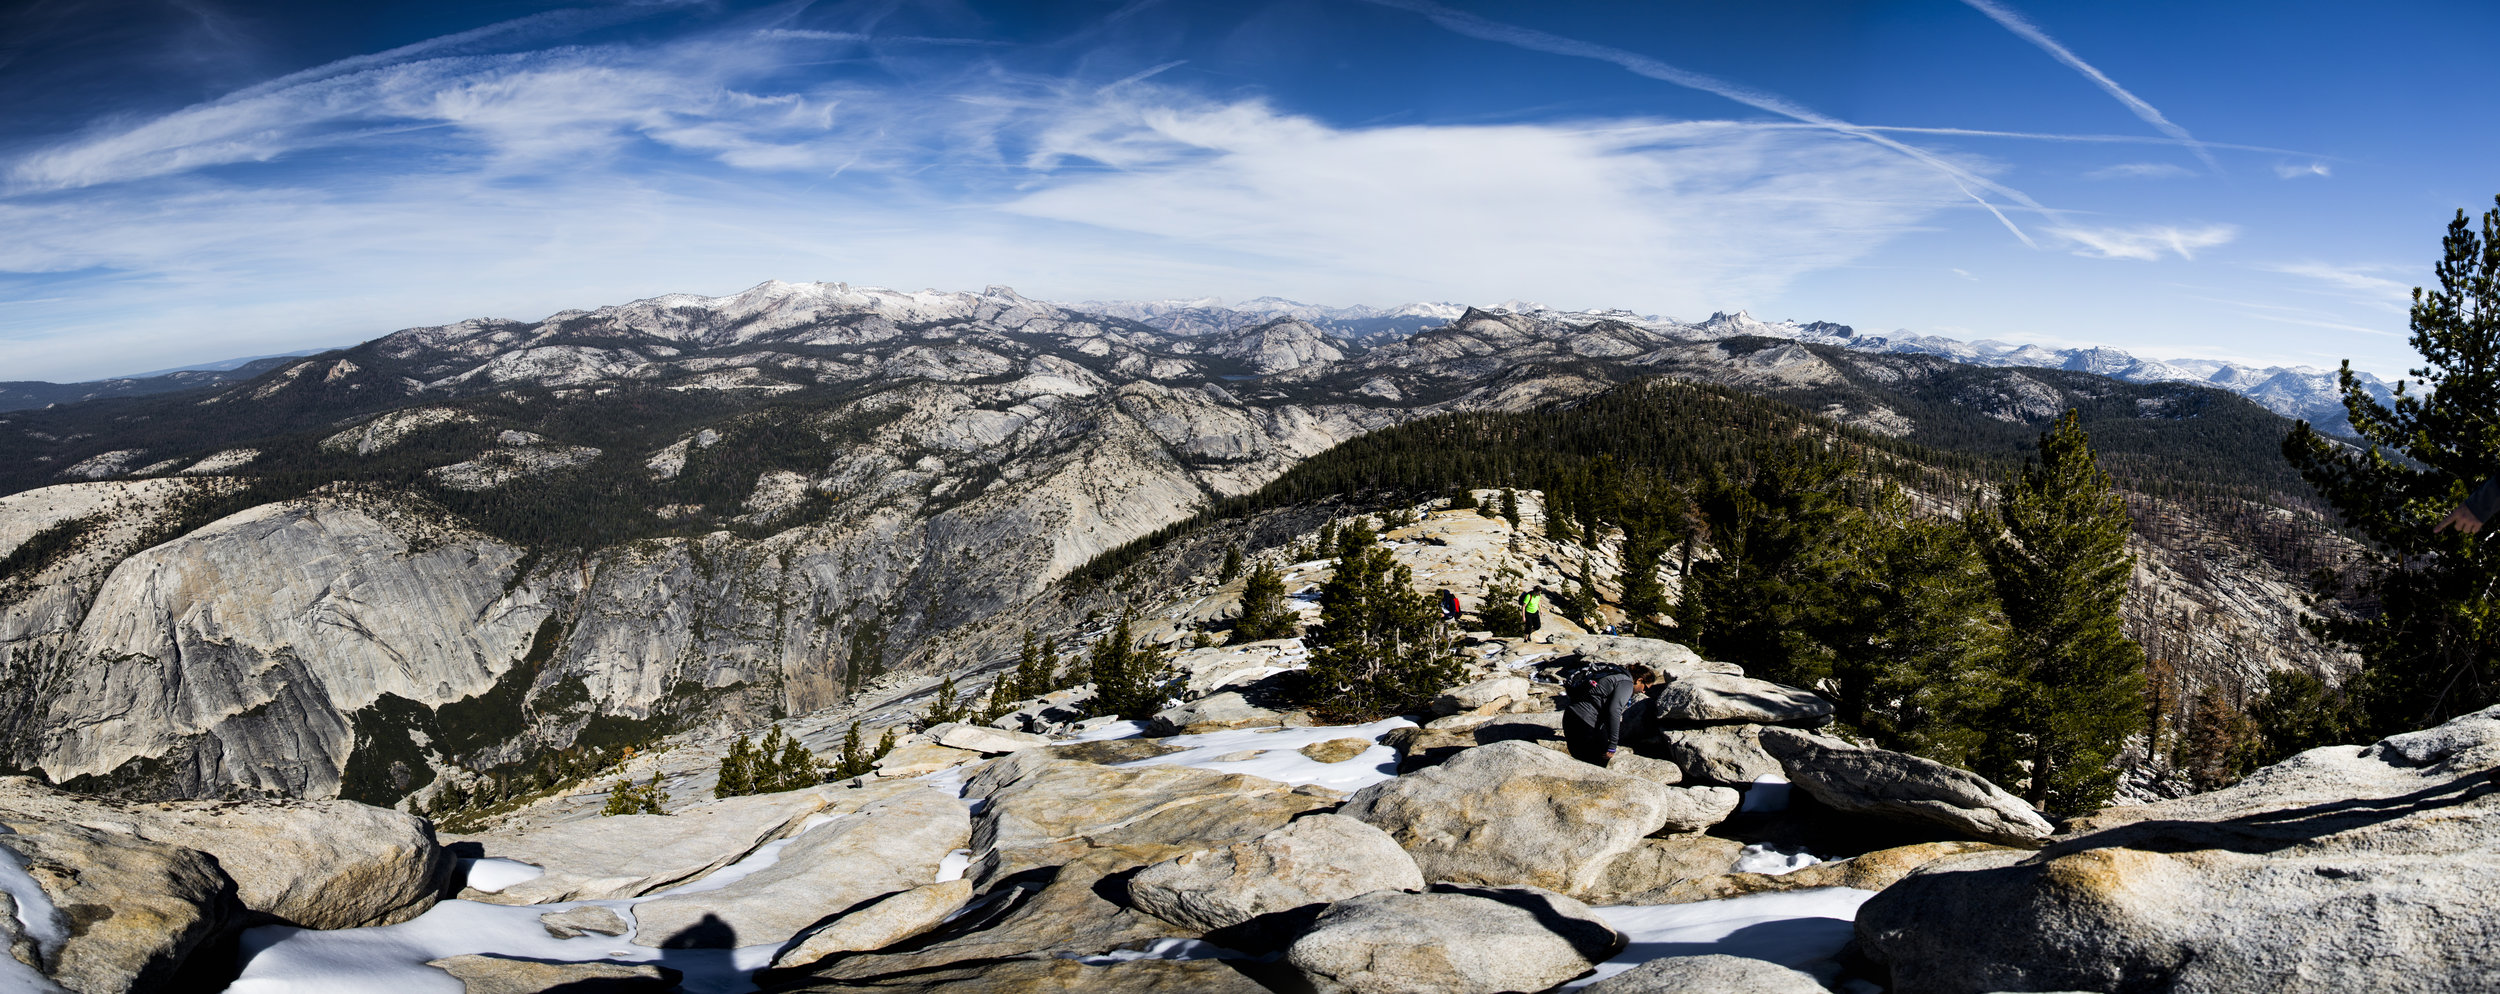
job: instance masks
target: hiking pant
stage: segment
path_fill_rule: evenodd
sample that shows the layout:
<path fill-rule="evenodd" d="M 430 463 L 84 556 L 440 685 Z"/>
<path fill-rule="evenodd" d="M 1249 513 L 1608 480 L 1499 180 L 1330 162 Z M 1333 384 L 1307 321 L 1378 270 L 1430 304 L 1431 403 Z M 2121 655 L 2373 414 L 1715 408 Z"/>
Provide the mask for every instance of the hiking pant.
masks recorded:
<path fill-rule="evenodd" d="M 1606 746 L 1600 729 L 1580 719 L 1577 715 L 1566 709 L 1561 719 L 1561 728 L 1567 750 L 1576 759 L 1601 767 L 1607 764 Z"/>

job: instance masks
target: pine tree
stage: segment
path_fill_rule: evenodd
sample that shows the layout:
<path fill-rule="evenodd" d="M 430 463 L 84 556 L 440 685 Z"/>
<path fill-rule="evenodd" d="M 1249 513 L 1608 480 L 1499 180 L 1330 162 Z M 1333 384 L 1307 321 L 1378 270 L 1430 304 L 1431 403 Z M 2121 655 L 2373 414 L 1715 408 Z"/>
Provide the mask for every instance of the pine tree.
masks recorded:
<path fill-rule="evenodd" d="M 2060 816 L 2089 812 L 2108 799 L 2115 787 L 2117 753 L 2134 726 L 2141 695 L 2143 651 L 2123 634 L 2120 609 L 2134 561 L 2124 548 L 2131 524 L 2126 507 L 2095 459 L 2077 413 L 2071 410 L 2039 438 L 2039 455 L 2004 483 L 1993 513 L 1972 516 L 1982 530 L 1980 543 L 2006 623 L 2006 650 L 1995 684 L 1999 697 L 1982 723 L 1988 737 L 1976 771 L 2005 784 L 2023 783 L 2023 796 L 2036 807 Z"/>
<path fill-rule="evenodd" d="M 897 740 L 897 731 L 895 727 L 889 726 L 881 736 L 875 750 L 868 756 L 868 761 L 872 768 L 874 762 L 887 756 L 896 748 Z"/>
<path fill-rule="evenodd" d="M 1501 492 L 1500 517 L 1515 528 L 1521 524 L 1521 509 L 1516 491 L 1510 488 L 1504 488 Z"/>
<path fill-rule="evenodd" d="M 1036 698 L 1055 690 L 1055 661 L 1045 655 L 1043 647 L 1032 630 L 1028 629 L 1023 633 L 1018 661 L 1011 684 L 1010 695 L 1015 700 Z M 1011 682 L 1002 677 L 1001 683 Z"/>
<path fill-rule="evenodd" d="M 1653 537 L 1645 532 L 1638 534 L 1627 534 L 1623 546 L 1622 558 L 1623 568 L 1617 579 L 1623 591 L 1621 605 L 1631 623 L 1631 634 L 1648 638 L 1667 638 L 1669 633 L 1663 623 L 1670 611 L 1665 588 L 1658 575 L 1667 549 Z"/>
<path fill-rule="evenodd" d="M 1466 488 L 1459 488 L 1452 493 L 1449 504 L 1449 510 L 1474 510 L 1478 508 L 1478 503 L 1472 491 Z"/>
<path fill-rule="evenodd" d="M 2339 377 L 2348 419 L 2368 449 L 2358 453 L 2301 422 L 2284 441 L 2284 455 L 2369 545 L 2362 562 L 2320 571 L 2312 604 L 2348 588 L 2376 610 L 2309 619 L 2312 630 L 2361 654 L 2365 667 L 2349 689 L 2368 718 L 2365 739 L 2431 725 L 2500 701 L 2500 551 L 2488 528 L 2480 537 L 2432 530 L 2480 481 L 2500 474 L 2500 206 L 2482 215 L 2478 232 L 2461 209 L 2446 229 L 2435 290 L 2414 289 L 2409 343 L 2426 362 L 2397 383 L 2392 403 L 2379 403 L 2363 389 L 2347 360 Z"/>
<path fill-rule="evenodd" d="M 1981 735 L 1972 723 L 1990 704 L 1988 675 L 1995 670 L 2003 631 L 1990 576 L 1966 530 L 1951 522 L 1917 517 L 1898 490 L 1882 495 L 1858 556 L 1839 578 L 1842 608 L 1819 635 L 1832 653 L 1832 679 L 1827 685 L 1836 705 L 1836 718 L 1878 746 L 1967 767 Z"/>
<path fill-rule="evenodd" d="M 1477 613 L 1479 620 L 1490 634 L 1504 638 L 1517 638 L 1527 634 L 1527 622 L 1521 602 L 1523 591 L 1515 581 L 1517 575 L 1506 570 L 1488 588 Z"/>
<path fill-rule="evenodd" d="M 1331 556 L 1338 544 L 1338 526 L 1333 519 L 1323 523 L 1318 531 L 1314 543 L 1315 555 L 1321 557 Z"/>
<path fill-rule="evenodd" d="M 1218 571 L 1217 578 L 1218 582 L 1229 582 L 1240 575 L 1244 565 L 1244 559 L 1239 545 L 1228 545 L 1224 559 Z"/>
<path fill-rule="evenodd" d="M 755 753 L 747 735 L 741 734 L 733 743 L 719 765 L 715 794 L 717 799 L 756 793 Z"/>
<path fill-rule="evenodd" d="M 864 775 L 872 769 L 872 758 L 866 753 L 860 736 L 858 722 L 853 722 L 847 730 L 832 772 L 832 779 L 844 780 Z"/>
<path fill-rule="evenodd" d="M 1241 613 L 1232 630 L 1229 641 L 1233 644 L 1292 637 L 1297 627 L 1294 613 L 1287 607 L 1283 576 L 1262 560 L 1254 568 L 1245 582 Z"/>
<path fill-rule="evenodd" d="M 2239 778 L 2241 759 L 2257 732 L 2241 711 L 2230 703 L 2218 685 L 2206 685 L 2191 701 L 2186 727 L 2173 750 L 2173 763 L 2185 773 L 2197 791 L 2209 791 L 2230 785 Z"/>
<path fill-rule="evenodd" d="M 972 720 L 979 724 L 989 725 L 1015 711 L 1021 700 L 1012 694 L 1013 673 L 1003 673 L 993 680 L 984 706 Z"/>
<path fill-rule="evenodd" d="M 942 680 L 923 718 L 923 728 L 947 723 L 960 722 L 968 715 L 959 698 L 959 694 L 954 678 L 950 675 Z"/>
<path fill-rule="evenodd" d="M 773 790 L 797 790 L 823 782 L 820 761 L 794 736 L 784 736 L 778 758 L 777 783 Z"/>
<path fill-rule="evenodd" d="M 1714 467 L 1704 483 L 1698 505 L 1716 556 L 1692 565 L 1679 611 L 1680 633 L 1707 657 L 1737 663 L 1753 676 L 1797 686 L 1813 687 L 1831 674 L 1830 628 L 1842 620 L 1848 575 L 1868 540 L 1868 517 L 1858 506 L 1857 462 L 1818 445 L 1796 442 L 1776 446 L 1728 472 Z"/>
<path fill-rule="evenodd" d="M 1417 710 L 1455 682 L 1464 671 L 1453 638 L 1430 597 L 1415 590 L 1412 571 L 1374 541 L 1342 549 L 1333 575 L 1320 591 L 1322 621 L 1307 635 L 1311 646 L 1305 691 L 1314 710 L 1334 720 L 1361 720 Z"/>
<path fill-rule="evenodd" d="M 1136 643 L 1131 615 L 1124 613 L 1111 632 L 1096 641 L 1090 655 L 1087 674 L 1096 691 L 1090 707 L 1096 715 L 1115 715 L 1128 720 L 1143 720 L 1162 710 L 1175 689 L 1176 679 L 1161 648 Z"/>

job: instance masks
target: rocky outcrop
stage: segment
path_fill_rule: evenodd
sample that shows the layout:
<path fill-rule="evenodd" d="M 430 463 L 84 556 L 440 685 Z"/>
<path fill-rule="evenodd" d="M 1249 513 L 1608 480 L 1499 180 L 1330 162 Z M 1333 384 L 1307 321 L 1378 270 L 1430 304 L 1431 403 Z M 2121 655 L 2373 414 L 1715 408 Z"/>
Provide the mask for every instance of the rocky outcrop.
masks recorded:
<path fill-rule="evenodd" d="M 652 963 L 574 962 L 550 962 L 495 955 L 464 955 L 428 961 L 427 965 L 444 971 L 462 984 L 466 994 L 545 994 L 549 992 L 598 992 L 602 994 L 633 994 L 638 991 L 656 994 L 677 989 L 684 975 L 679 970 Z"/>
<path fill-rule="evenodd" d="M 1856 919 L 1860 946 L 1904 994 L 1949 994 L 2002 990 L 2359 991 L 2427 992 L 2489 989 L 2500 944 L 2500 913 L 2487 897 L 2500 868 L 2500 795 L 2489 774 L 2500 762 L 2500 707 L 2365 747 L 2331 746 L 2305 752 L 2219 792 L 2100 813 L 2026 860 L 1912 874 L 1868 901 Z"/>
<path fill-rule="evenodd" d="M 1302 813 L 1334 806 L 1342 796 L 1322 788 L 1296 787 L 1242 774 L 1226 774 L 1184 767 L 1117 768 L 1049 758 L 1037 750 L 1002 761 L 967 784 L 966 796 L 986 800 L 971 836 L 975 853 L 1082 837 L 1101 845 L 1140 844 L 1195 846 L 1227 843 L 1273 831 Z"/>
<path fill-rule="evenodd" d="M 960 879 L 924 885 L 882 897 L 869 904 L 844 913 L 826 925 L 796 937 L 796 941 L 776 955 L 771 966 L 782 969 L 807 966 L 837 954 L 881 949 L 935 928 L 949 916 L 962 909 L 974 891 L 971 881 Z"/>
<path fill-rule="evenodd" d="M 1561 895 L 1531 887 L 1473 887 L 1437 885 L 1429 893 L 1379 892 L 1332 904 L 1290 948 L 1287 959 L 1298 969 L 1340 990 L 1362 994 L 1402 994 L 1419 991 L 1471 994 L 1544 990 L 1580 975 L 1622 948 L 1624 939 L 1585 905 Z"/>
<path fill-rule="evenodd" d="M 961 723 L 944 723 L 925 729 L 922 733 L 939 746 L 990 755 L 1004 754 L 1052 744 L 1052 740 L 1046 736 Z"/>
<path fill-rule="evenodd" d="M 1351 818 L 1324 814 L 1305 817 L 1256 839 L 1191 853 L 1143 869 L 1128 881 L 1128 896 L 1139 910 L 1196 931 L 1206 932 L 1238 925 L 1260 917 L 1325 904 L 1380 890 L 1421 890 L 1426 882 L 1412 859 L 1383 831 Z"/>
<path fill-rule="evenodd" d="M 1732 724 L 1690 729 L 1663 730 L 1659 748 L 1664 756 L 1679 767 L 1688 781 L 1736 786 L 1750 785 L 1765 776 L 1784 777 L 1785 773 L 1778 760 L 1762 748 L 1759 736 L 1763 726 L 1751 724 Z"/>
<path fill-rule="evenodd" d="M 1831 703 L 1808 691 L 1747 677 L 1711 672 L 1676 674 L 1652 693 L 1656 715 L 1661 724 L 1752 724 L 1818 727 L 1829 722 L 1833 711 Z"/>
<path fill-rule="evenodd" d="M 540 923 L 550 936 L 561 939 L 578 937 L 589 934 L 612 936 L 622 935 L 632 930 L 632 925 L 614 910 L 596 905 L 580 905 L 568 909 L 544 913 L 539 916 Z"/>
<path fill-rule="evenodd" d="M 1828 989 L 1809 974 L 1760 959 L 1717 954 L 1690 956 L 1670 956 L 1651 960 L 1583 989 L 1590 994 L 1827 994 Z"/>
<path fill-rule="evenodd" d="M 1591 766 L 1537 745 L 1512 740 L 1466 750 L 1447 763 L 1358 790 L 1337 813 L 1380 827 L 1412 855 L 1427 880 L 1489 885 L 1531 885 L 1574 895 L 1595 886 L 1608 863 L 1666 824 L 1673 803 L 1665 786 Z"/>
<path fill-rule="evenodd" d="M 795 832 L 811 816 L 825 809 L 829 788 L 729 798 L 687 807 L 666 816 L 625 815 L 569 821 L 532 831 L 454 839 L 478 844 L 487 856 L 514 860 L 543 868 L 540 876 L 487 893 L 472 889 L 461 894 L 464 899 L 515 905 L 640 896 L 693 880 L 740 859 L 761 846 Z M 905 784 L 896 789 L 925 792 L 919 784 Z"/>
<path fill-rule="evenodd" d="M 1764 728 L 1758 735 L 1763 748 L 1779 760 L 1791 783 L 1835 810 L 1929 824 L 1976 839 L 2014 846 L 2035 845 L 2054 830 L 2032 807 L 1976 774 L 1919 757 L 1873 748 L 1860 748 L 1838 740 L 1782 728 Z"/>
<path fill-rule="evenodd" d="M 206 852 L 235 884 L 241 903 L 259 919 L 318 930 L 392 924 L 412 918 L 433 906 L 450 885 L 455 862 L 437 843 L 430 823 L 407 814 L 344 801 L 191 802 L 128 804 L 58 792 L 27 778 L 0 778 L 0 823 L 22 826 L 40 822 L 114 826 L 137 838 Z"/>
<path fill-rule="evenodd" d="M 168 990 L 214 982 L 226 965 L 218 948 L 246 918 L 233 883 L 218 867 L 215 859 L 197 850 L 144 840 L 122 831 L 30 819 L 0 823 L 0 880 L 18 876 L 34 893 L 10 886 L 12 950 L 52 983 L 77 994 L 114 994 Z"/>
<path fill-rule="evenodd" d="M 1228 690 L 1158 712 L 1154 717 L 1152 733 L 1159 735 L 1197 734 L 1245 728 L 1311 724 L 1309 717 L 1299 712 L 1280 711 L 1255 705 L 1241 692 Z"/>
<path fill-rule="evenodd" d="M 965 806 L 936 792 L 925 790 L 873 803 L 800 834 L 782 849 L 773 863 L 717 889 L 666 896 L 635 905 L 635 943 L 666 948 L 732 947 L 782 941 L 820 920 L 880 896 L 900 892 L 933 881 L 942 860 L 965 843 L 971 831 Z"/>
<path fill-rule="evenodd" d="M 1663 853 L 1652 867 L 1643 848 L 1610 865 L 1606 882 L 1616 889 L 1590 899 L 1600 904 L 1643 905 L 1676 904 L 1727 899 L 1752 894 L 1831 887 L 1879 891 L 1924 868 L 1965 868 L 2018 861 L 2027 851 L 1977 842 L 1923 843 L 1880 850 L 1845 859 L 1826 861 L 1783 873 L 1728 872 L 1735 861 L 1737 843 L 1705 836 L 1683 836 L 1643 841 L 1648 845 L 1683 843 L 1668 852 L 1688 859 L 1677 860 Z M 1727 856 L 1713 867 L 1711 858 L 1722 852 Z M 1724 848 L 1701 843 L 1726 843 Z"/>
<path fill-rule="evenodd" d="M 1694 880 L 1714 878 L 1730 873 L 1744 848 L 1743 842 L 1698 833 L 1641 839 L 1636 845 L 1606 863 L 1596 881 L 1583 890 L 1583 899 L 1602 906 L 1633 904 L 1673 903 L 1656 899 L 1656 895 Z"/>

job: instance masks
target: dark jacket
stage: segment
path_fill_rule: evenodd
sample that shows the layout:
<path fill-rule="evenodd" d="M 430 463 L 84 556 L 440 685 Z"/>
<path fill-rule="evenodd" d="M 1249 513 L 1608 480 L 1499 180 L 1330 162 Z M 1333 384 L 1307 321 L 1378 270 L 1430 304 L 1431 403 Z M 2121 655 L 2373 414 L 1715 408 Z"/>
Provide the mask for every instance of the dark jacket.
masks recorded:
<path fill-rule="evenodd" d="M 2486 481 L 2466 499 L 2463 507 L 2478 520 L 2489 526 L 2500 524 L 2494 520 L 2500 516 L 2500 476 Z"/>
<path fill-rule="evenodd" d="M 1610 749 L 1616 748 L 1621 744 L 1625 721 L 1638 693 L 1636 680 L 1628 674 L 1616 673 L 1599 680 L 1595 690 L 1595 702 L 1575 697 L 1567 706 L 1566 713 L 1583 724 L 1596 730 L 1604 747 Z"/>

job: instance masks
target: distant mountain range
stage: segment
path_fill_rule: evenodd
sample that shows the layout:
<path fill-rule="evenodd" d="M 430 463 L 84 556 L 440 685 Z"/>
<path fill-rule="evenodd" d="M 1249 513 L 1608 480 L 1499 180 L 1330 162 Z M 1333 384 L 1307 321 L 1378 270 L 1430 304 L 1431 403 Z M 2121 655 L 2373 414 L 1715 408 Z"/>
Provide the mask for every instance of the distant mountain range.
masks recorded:
<path fill-rule="evenodd" d="M 1562 311 L 1523 301 L 1510 301 L 1491 308 L 1574 325 L 1592 326 L 1604 321 L 1628 324 L 1670 337 L 1698 341 L 1750 336 L 1784 339 L 1877 352 L 1930 355 L 1979 366 L 2047 368 L 2089 373 L 2133 383 L 2184 382 L 2227 389 L 2287 417 L 2306 420 L 2324 431 L 2350 435 L 2336 371 L 2306 366 L 2254 366 L 2207 359 L 2146 359 L 2109 347 L 2056 349 L 1991 340 L 1969 342 L 1902 331 L 1882 336 L 1863 334 L 1849 326 L 1829 322 L 1763 321 L 1743 311 L 1715 313 L 1697 324 L 1620 310 Z M 1414 303 L 1392 308 L 1330 307 L 1271 297 L 1228 304 L 1214 298 L 1136 302 L 1084 302 L 1068 307 L 1137 321 L 1182 335 L 1224 332 L 1281 318 L 1293 318 L 1354 342 L 1371 344 L 1450 323 L 1469 308 L 1447 303 Z M 2390 384 L 2373 374 L 2357 373 L 2357 379 L 2374 398 L 2386 403 L 2392 396 Z"/>

